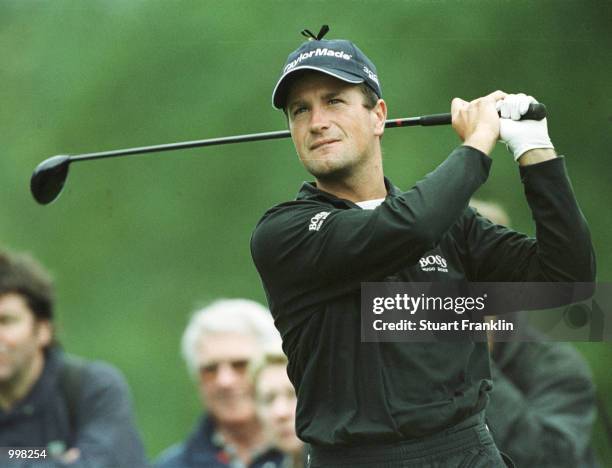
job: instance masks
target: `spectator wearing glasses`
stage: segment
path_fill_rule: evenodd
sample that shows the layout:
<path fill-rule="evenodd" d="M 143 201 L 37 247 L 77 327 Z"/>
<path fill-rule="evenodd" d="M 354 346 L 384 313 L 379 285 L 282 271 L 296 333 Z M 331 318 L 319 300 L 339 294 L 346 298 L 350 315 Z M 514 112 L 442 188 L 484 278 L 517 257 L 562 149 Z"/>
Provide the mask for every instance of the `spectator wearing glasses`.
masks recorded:
<path fill-rule="evenodd" d="M 198 386 L 200 397 L 206 411 L 187 440 L 169 448 L 157 459 L 156 466 L 163 468 L 187 468 L 204 466 L 213 468 L 232 467 L 274 468 L 282 464 L 282 454 L 276 450 L 271 449 L 256 413 L 252 379 L 248 368 L 253 359 L 260 359 L 264 349 L 280 339 L 268 310 L 258 303 L 244 299 L 221 299 L 194 313 L 183 335 L 182 342 L 182 353 L 188 368 Z"/>

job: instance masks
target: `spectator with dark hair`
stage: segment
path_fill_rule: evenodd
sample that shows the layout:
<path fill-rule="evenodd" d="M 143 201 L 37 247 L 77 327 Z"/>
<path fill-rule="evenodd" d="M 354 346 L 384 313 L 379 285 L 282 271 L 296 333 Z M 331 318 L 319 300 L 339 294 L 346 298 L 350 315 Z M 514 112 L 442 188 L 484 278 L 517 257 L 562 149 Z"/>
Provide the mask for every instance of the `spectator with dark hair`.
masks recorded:
<path fill-rule="evenodd" d="M 31 256 L 0 251 L 0 446 L 9 448 L 28 447 L 40 448 L 46 466 L 63 466 L 107 468 L 138 467 L 146 465 L 144 450 L 134 422 L 127 384 L 117 369 L 105 363 L 87 361 L 64 353 L 54 339 L 54 288 L 49 274 Z"/>

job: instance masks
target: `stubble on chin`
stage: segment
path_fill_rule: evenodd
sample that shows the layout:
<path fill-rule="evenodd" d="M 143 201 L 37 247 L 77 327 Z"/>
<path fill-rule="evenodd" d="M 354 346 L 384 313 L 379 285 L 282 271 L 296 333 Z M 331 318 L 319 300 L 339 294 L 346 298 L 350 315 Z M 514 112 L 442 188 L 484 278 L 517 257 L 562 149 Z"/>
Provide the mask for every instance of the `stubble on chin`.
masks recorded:
<path fill-rule="evenodd" d="M 331 168 L 316 170 L 309 171 L 317 180 L 325 183 L 336 182 L 348 178 L 351 172 L 351 168 L 347 166 L 342 166 L 344 167 Z"/>
<path fill-rule="evenodd" d="M 336 155 L 329 155 L 326 157 L 319 157 L 321 158 L 311 157 L 308 159 L 302 159 L 302 163 L 307 171 L 318 180 L 322 182 L 336 182 L 346 178 L 353 172 L 352 164 L 348 161 L 343 161 L 342 156 Z"/>

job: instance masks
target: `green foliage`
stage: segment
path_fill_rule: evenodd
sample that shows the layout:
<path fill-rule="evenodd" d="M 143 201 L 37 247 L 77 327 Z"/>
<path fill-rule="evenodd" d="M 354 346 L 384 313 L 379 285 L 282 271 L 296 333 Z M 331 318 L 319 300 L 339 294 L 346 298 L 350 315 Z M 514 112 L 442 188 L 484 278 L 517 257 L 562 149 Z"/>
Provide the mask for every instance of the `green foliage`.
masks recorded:
<path fill-rule="evenodd" d="M 0 124 L 4 153 L 0 161 L 0 243 L 11 248 L 30 251 L 53 270 L 59 290 L 59 323 L 61 339 L 73 353 L 112 361 L 126 373 L 133 390 L 138 417 L 150 456 L 185 436 L 199 412 L 199 402 L 177 350 L 188 315 L 197 305 L 220 296 L 265 299 L 248 251 L 250 233 L 261 214 L 273 204 L 293 197 L 305 175 L 288 140 L 204 149 L 74 165 L 61 200 L 47 207 L 37 206 L 28 193 L 31 170 L 46 157 L 279 129 L 285 126 L 284 117 L 270 107 L 270 93 L 286 55 L 303 41 L 298 31 L 330 23 L 330 37 L 352 38 L 376 62 L 392 118 L 448 111 L 453 96 L 472 99 L 496 89 L 528 92 L 548 104 L 551 139 L 566 158 L 574 186 L 591 226 L 598 256 L 600 282 L 612 279 L 610 242 L 612 197 L 606 159 L 610 157 L 611 34 L 608 2 L 551 1 L 365 0 L 322 1 L 240 0 L 217 1 L 5 0 L 0 3 Z M 451 128 L 391 129 L 384 140 L 386 173 L 404 189 L 441 162 L 458 141 Z M 534 232 L 516 169 L 501 144 L 494 152 L 493 174 L 478 196 L 505 204 L 519 230 Z M 611 348 L 607 345 L 584 344 L 579 347 L 591 362 L 601 394 L 612 411 Z M 612 464 L 612 456 L 598 425 L 597 446 Z"/>

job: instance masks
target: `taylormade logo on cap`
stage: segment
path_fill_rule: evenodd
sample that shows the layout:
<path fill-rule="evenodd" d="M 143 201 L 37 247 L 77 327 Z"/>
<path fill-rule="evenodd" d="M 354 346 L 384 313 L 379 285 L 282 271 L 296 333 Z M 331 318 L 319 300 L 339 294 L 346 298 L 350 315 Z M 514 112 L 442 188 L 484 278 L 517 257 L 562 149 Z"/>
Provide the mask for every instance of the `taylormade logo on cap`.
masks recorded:
<path fill-rule="evenodd" d="M 305 69 L 326 74 L 343 81 L 354 85 L 364 83 L 375 92 L 379 99 L 383 97 L 376 68 L 372 62 L 356 45 L 345 39 L 326 40 L 322 38 L 330 28 L 324 25 L 319 33 L 315 35 L 307 29 L 301 33 L 310 39 L 303 43 L 287 57 L 282 69 L 281 75 L 277 82 L 272 94 L 272 105 L 277 109 L 284 109 L 293 74 Z"/>
<path fill-rule="evenodd" d="M 326 56 L 340 58 L 346 60 L 350 60 L 353 56 L 348 54 L 343 51 L 337 51 L 332 49 L 324 48 L 318 48 L 309 52 L 301 53 L 299 57 L 288 64 L 287 64 L 283 70 L 283 73 L 286 73 L 295 67 L 304 60 L 308 59 L 314 56 Z"/>

